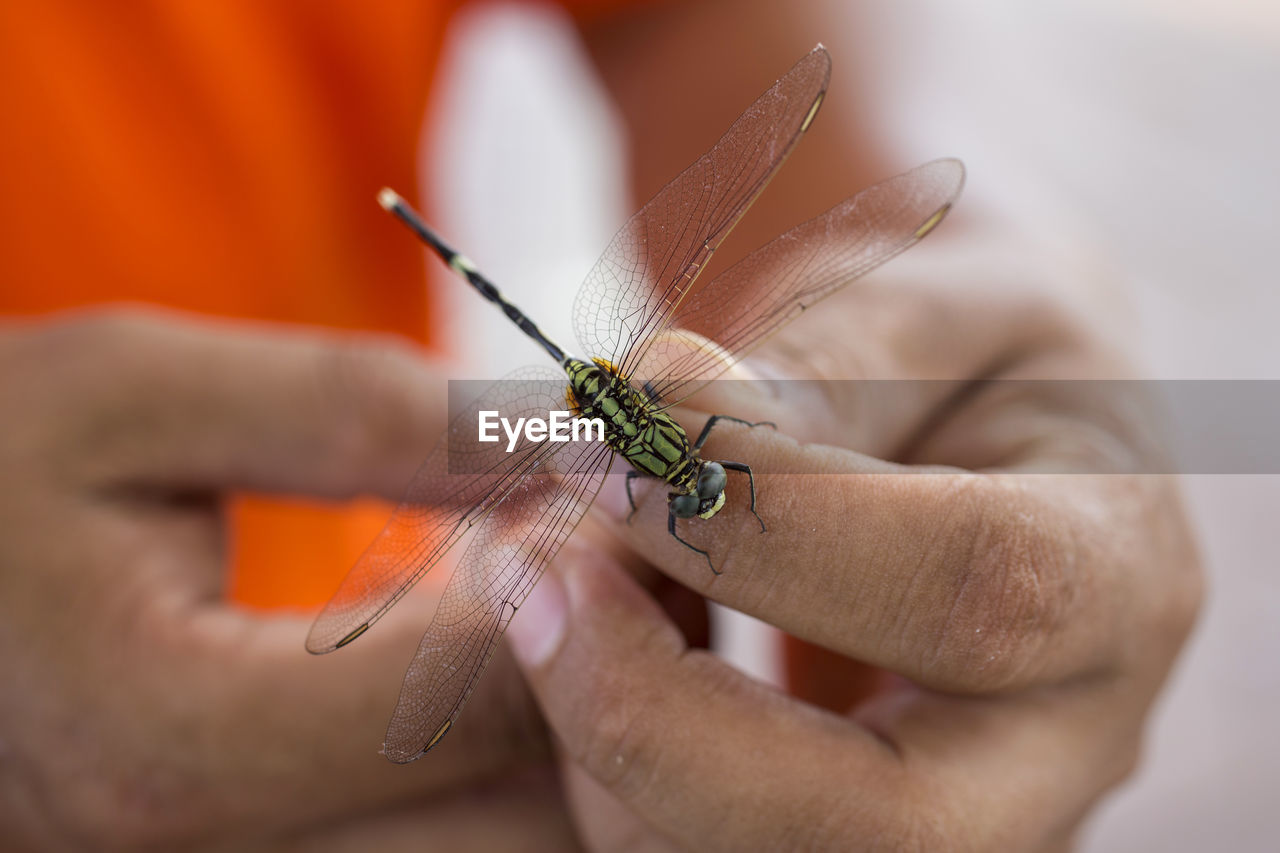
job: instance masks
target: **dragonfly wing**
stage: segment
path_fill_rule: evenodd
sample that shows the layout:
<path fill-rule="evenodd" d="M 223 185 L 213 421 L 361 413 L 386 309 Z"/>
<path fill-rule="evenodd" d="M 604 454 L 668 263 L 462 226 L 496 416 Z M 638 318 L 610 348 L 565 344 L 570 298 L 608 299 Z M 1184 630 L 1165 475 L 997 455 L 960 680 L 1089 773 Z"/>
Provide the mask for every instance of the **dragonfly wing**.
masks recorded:
<path fill-rule="evenodd" d="M 313 653 L 327 653 L 355 639 L 390 609 L 466 532 L 478 524 L 529 473 L 569 444 L 523 443 L 508 453 L 505 439 L 495 443 L 478 442 L 478 411 L 495 410 L 509 418 L 535 416 L 546 417 L 548 410 L 564 408 L 565 375 L 551 368 L 531 367 L 518 370 L 491 386 L 480 398 L 465 406 L 409 484 L 406 495 L 383 530 L 358 561 L 313 624 L 305 646 Z"/>
<path fill-rule="evenodd" d="M 827 88 L 831 63 L 826 49 L 818 46 L 750 106 L 709 151 L 661 190 L 620 229 L 586 279 L 574 302 L 574 325 L 585 353 L 607 358 L 627 376 L 631 365 L 641 356 L 644 342 L 660 328 L 682 299 L 703 266 L 767 183 L 812 121 Z"/>
<path fill-rule="evenodd" d="M 964 169 L 959 160 L 935 160 L 869 188 L 764 245 L 693 293 L 669 319 L 669 328 L 656 337 L 633 374 L 637 382 L 646 381 L 669 407 L 686 398 L 807 308 L 904 251 L 929 233 L 949 210 L 963 187 Z"/>
<path fill-rule="evenodd" d="M 399 700 L 385 738 L 384 754 L 397 764 L 413 761 L 435 745 L 451 728 L 487 665 L 504 630 L 541 575 L 543 569 L 577 525 L 594 498 L 614 457 L 607 444 L 576 442 L 538 466 L 489 513 L 447 585 L 435 615 L 406 674 Z"/>

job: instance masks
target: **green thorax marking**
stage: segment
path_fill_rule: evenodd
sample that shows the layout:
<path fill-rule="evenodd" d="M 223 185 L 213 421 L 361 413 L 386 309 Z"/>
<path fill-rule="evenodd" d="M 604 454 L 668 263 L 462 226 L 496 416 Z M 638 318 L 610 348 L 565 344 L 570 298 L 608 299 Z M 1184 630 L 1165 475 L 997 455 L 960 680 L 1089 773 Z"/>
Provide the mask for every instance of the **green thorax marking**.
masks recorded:
<path fill-rule="evenodd" d="M 693 494 L 701 463 L 683 428 L 663 412 L 657 410 L 648 397 L 633 387 L 608 361 L 594 358 L 592 363 L 570 358 L 563 364 L 570 381 L 566 398 L 570 408 L 578 417 L 602 419 L 605 425 L 605 441 L 640 473 L 667 481 L 677 493 Z"/>

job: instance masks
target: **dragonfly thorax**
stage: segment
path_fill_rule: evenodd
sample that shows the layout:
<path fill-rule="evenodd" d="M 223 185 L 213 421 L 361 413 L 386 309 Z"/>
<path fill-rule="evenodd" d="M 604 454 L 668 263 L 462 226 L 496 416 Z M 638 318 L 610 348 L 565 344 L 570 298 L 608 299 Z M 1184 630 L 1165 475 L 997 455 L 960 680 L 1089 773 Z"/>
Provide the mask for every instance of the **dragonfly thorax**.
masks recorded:
<path fill-rule="evenodd" d="M 569 379 L 566 399 L 571 410 L 578 417 L 602 419 L 605 427 L 605 441 L 639 473 L 666 481 L 672 489 L 669 500 L 672 513 L 679 518 L 712 517 L 723 506 L 726 477 L 723 467 L 717 463 L 704 462 L 690 442 L 683 428 L 661 409 L 661 402 L 637 389 L 609 362 L 603 359 L 585 360 L 566 358 L 563 365 Z"/>

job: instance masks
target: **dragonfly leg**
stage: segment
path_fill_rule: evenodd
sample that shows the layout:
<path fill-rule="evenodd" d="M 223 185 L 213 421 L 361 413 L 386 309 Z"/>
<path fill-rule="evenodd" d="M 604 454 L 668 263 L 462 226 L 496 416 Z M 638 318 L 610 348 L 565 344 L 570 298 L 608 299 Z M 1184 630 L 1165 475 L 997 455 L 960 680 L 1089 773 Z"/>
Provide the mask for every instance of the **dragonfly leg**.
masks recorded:
<path fill-rule="evenodd" d="M 631 510 L 626 519 L 627 524 L 631 523 L 634 516 L 637 512 L 638 508 L 634 500 L 631 487 L 632 481 L 641 475 L 634 470 L 627 470 L 625 478 L 626 493 L 630 504 Z"/>
<path fill-rule="evenodd" d="M 746 425 L 750 427 L 767 426 L 777 429 L 775 423 L 766 421 L 760 422 L 751 422 L 728 415 L 718 414 L 710 417 L 706 423 L 693 446 L 695 450 L 700 450 L 707 439 L 713 427 L 720 421 L 729 421 Z"/>
<path fill-rule="evenodd" d="M 747 474 L 749 479 L 750 499 L 750 510 L 757 519 L 761 526 L 761 532 L 765 532 L 766 528 L 762 519 L 756 510 L 756 493 L 754 481 L 754 476 L 751 467 L 744 463 L 720 461 L 719 464 L 727 470 L 732 470 L 742 472 Z"/>
<path fill-rule="evenodd" d="M 707 559 L 708 565 L 712 572 L 717 575 L 722 573 L 714 567 L 708 552 L 693 545 L 680 537 L 676 531 L 676 517 L 673 513 L 668 515 L 668 529 L 671 536 L 686 547 L 693 551 L 702 555 Z"/>

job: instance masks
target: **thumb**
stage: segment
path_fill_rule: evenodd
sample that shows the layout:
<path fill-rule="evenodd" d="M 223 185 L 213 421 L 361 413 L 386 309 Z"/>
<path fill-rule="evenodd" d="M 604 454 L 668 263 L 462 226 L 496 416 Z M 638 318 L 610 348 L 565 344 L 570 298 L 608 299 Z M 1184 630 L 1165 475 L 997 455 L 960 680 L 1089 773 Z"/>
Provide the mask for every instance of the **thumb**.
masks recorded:
<path fill-rule="evenodd" d="M 587 839 L 608 838 L 624 824 L 621 815 L 634 815 L 687 849 L 788 849 L 795 844 L 791 829 L 813 805 L 819 787 L 888 778 L 896 760 L 871 733 L 841 718 L 823 714 L 748 678 L 711 654 L 689 647 L 656 602 L 603 553 L 565 547 L 554 571 L 548 571 L 508 628 L 507 635 L 535 696 L 570 763 L 569 782 L 579 796 L 578 820 Z M 581 770 L 589 778 L 590 798 L 584 798 Z M 612 802 L 606 811 L 586 804 Z"/>

